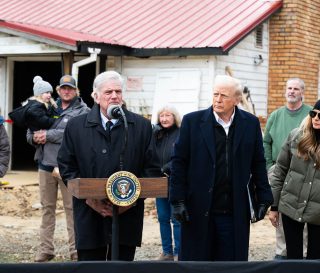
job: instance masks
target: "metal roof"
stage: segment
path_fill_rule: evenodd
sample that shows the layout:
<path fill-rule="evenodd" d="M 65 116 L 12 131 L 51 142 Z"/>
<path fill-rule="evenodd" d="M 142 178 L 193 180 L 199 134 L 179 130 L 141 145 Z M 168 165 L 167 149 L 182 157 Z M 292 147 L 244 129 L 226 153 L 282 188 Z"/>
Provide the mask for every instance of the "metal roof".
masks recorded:
<path fill-rule="evenodd" d="M 283 0 L 149 0 L 19 0 L 0 0 L 0 31 L 28 36 L 35 39 L 45 39 L 48 43 L 53 42 L 74 49 L 82 43 L 92 44 L 96 43 L 133 49 L 192 49 L 211 48 L 226 52 L 234 45 L 268 17 L 281 8 Z"/>

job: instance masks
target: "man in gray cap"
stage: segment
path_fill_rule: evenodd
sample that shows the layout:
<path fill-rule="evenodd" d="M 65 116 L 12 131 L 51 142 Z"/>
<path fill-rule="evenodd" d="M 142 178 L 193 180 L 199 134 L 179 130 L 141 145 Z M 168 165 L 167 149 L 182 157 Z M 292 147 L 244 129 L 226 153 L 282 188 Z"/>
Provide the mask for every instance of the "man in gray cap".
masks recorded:
<path fill-rule="evenodd" d="M 60 188 L 62 196 L 64 208 L 66 213 L 67 227 L 69 239 L 70 260 L 77 260 L 77 255 L 75 247 L 72 201 L 72 195 L 69 193 L 60 176 L 57 167 L 57 155 L 62 141 L 64 130 L 69 120 L 77 116 L 90 110 L 79 96 L 79 91 L 76 86 L 76 81 L 71 75 L 65 75 L 60 80 L 60 84 L 56 89 L 59 96 L 57 103 L 57 108 L 54 114 L 59 117 L 53 125 L 47 130 L 43 130 L 32 132 L 28 129 L 27 138 L 28 142 L 36 147 L 35 159 L 38 163 L 39 175 L 40 199 L 42 206 L 42 220 L 40 228 L 40 245 L 39 250 L 35 258 L 35 262 L 46 262 L 54 259 L 54 249 L 53 238 L 55 227 L 55 213 L 57 200 L 58 188 Z"/>

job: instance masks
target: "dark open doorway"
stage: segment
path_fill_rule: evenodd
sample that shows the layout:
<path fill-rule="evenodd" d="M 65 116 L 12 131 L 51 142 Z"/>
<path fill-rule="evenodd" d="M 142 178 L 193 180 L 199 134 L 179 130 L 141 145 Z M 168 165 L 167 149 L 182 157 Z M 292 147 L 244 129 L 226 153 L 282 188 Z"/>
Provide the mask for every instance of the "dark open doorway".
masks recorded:
<path fill-rule="evenodd" d="M 58 84 L 59 80 L 62 75 L 61 62 L 29 62 L 16 61 L 14 65 L 13 99 L 13 109 L 21 105 L 21 103 L 33 95 L 33 80 L 34 76 L 39 75 L 46 81 L 47 81 L 53 86 L 54 90 Z M 35 148 L 28 144 L 26 140 L 26 131 L 13 125 L 12 138 L 12 163 L 11 170 L 36 170 L 37 166 L 33 159 L 34 156 Z M 79 68 L 79 79 L 78 86 L 80 90 L 81 96 L 90 108 L 93 104 L 93 99 L 91 98 L 92 86 L 93 80 L 95 76 L 95 63 L 93 63 Z M 57 99 L 57 94 L 55 91 L 52 96 Z"/>
<path fill-rule="evenodd" d="M 55 88 L 59 80 L 61 73 L 61 62 L 24 62 L 16 61 L 14 65 L 13 90 L 13 109 L 21 105 L 21 103 L 33 95 L 33 80 L 34 76 L 39 75 L 46 81 L 47 81 Z M 33 160 L 35 148 L 28 144 L 26 140 L 26 130 L 13 126 L 12 137 L 12 164 L 11 168 L 14 170 L 30 170 L 38 168 Z"/>

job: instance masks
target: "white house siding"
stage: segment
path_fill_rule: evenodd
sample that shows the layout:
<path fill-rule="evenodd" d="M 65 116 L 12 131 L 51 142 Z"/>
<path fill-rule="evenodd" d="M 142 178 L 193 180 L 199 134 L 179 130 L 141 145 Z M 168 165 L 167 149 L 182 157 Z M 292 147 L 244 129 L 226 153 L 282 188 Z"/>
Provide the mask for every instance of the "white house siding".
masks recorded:
<path fill-rule="evenodd" d="M 233 70 L 233 76 L 240 79 L 242 83 L 248 87 L 254 104 L 257 115 L 266 116 L 267 114 L 268 71 L 268 50 L 269 46 L 268 23 L 263 23 L 263 47 L 261 48 L 255 47 L 255 32 L 251 33 L 236 46 L 229 51 L 229 55 L 225 56 L 217 56 L 216 74 L 225 74 L 225 67 L 228 66 Z M 254 57 L 260 55 L 262 56 L 264 61 L 258 65 L 254 65 Z"/>
<path fill-rule="evenodd" d="M 68 50 L 48 44 L 35 41 L 25 38 L 11 35 L 3 33 L 0 32 L 0 55 L 10 55 L 33 54 L 38 54 L 40 53 L 45 54 L 50 54 L 68 52 Z"/>
<path fill-rule="evenodd" d="M 126 77 L 136 77 L 142 79 L 142 91 L 127 91 L 124 95 L 128 106 L 132 111 L 146 115 L 151 115 L 155 90 L 156 86 L 157 74 L 163 71 L 172 70 L 199 69 L 201 76 L 199 99 L 199 104 L 198 102 L 199 109 L 205 108 L 209 106 L 211 102 L 212 74 L 214 58 L 206 56 L 202 56 L 200 57 L 185 57 L 181 58 L 177 57 L 156 57 L 145 59 L 133 58 L 125 57 L 114 62 L 114 67 L 107 66 L 110 69 L 115 69 L 121 72 Z"/>

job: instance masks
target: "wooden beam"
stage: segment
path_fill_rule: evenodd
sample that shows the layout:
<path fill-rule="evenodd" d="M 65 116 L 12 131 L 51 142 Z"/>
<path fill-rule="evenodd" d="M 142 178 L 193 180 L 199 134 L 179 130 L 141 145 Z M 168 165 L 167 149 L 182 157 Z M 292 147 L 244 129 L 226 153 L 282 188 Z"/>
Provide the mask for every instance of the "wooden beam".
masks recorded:
<path fill-rule="evenodd" d="M 72 52 L 67 52 L 69 53 L 64 53 L 62 54 L 63 68 L 63 74 L 66 75 L 66 74 L 71 75 L 72 71 L 72 66 L 74 62 L 74 53 Z"/>

